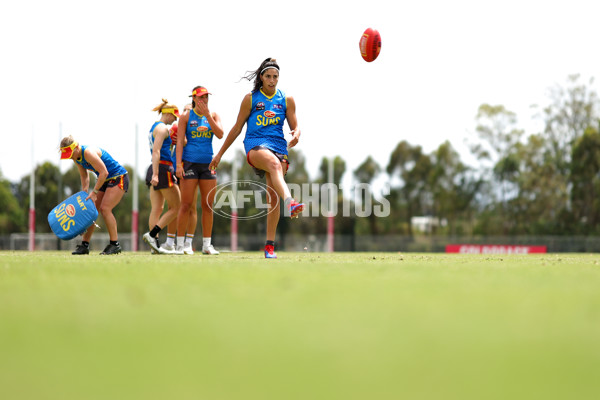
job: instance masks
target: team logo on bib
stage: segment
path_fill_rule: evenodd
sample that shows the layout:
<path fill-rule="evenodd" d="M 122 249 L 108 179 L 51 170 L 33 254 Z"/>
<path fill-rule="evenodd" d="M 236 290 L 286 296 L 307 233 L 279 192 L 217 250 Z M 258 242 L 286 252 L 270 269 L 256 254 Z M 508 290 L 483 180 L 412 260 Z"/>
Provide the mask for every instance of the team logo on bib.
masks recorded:
<path fill-rule="evenodd" d="M 276 116 L 276 113 L 272 111 L 268 110 L 264 112 L 264 116 L 267 118 L 272 118 Z"/>
<path fill-rule="evenodd" d="M 70 217 L 73 217 L 75 214 L 75 208 L 72 204 L 68 204 L 65 210 L 66 214 Z"/>

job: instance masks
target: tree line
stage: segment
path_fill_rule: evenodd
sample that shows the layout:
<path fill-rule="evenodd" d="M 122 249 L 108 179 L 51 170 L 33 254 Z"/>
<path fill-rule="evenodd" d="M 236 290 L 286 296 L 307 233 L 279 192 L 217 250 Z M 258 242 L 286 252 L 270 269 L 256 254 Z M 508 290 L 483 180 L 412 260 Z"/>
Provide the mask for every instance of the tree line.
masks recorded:
<path fill-rule="evenodd" d="M 416 234 L 411 220 L 416 216 L 429 216 L 444 222 L 432 227 L 431 235 L 598 235 L 600 216 L 600 112 L 598 96 L 592 87 L 593 77 L 584 83 L 579 75 L 572 75 L 561 85 L 550 88 L 547 105 L 539 109 L 539 116 L 543 121 L 543 130 L 539 132 L 526 132 L 519 127 L 517 115 L 502 105 L 483 104 L 478 108 L 475 120 L 476 138 L 468 145 L 477 165 L 467 165 L 448 140 L 428 154 L 420 145 L 401 140 L 390 154 L 387 164 L 381 165 L 369 155 L 354 171 L 347 171 L 344 159 L 340 155 L 333 158 L 333 180 L 338 186 L 346 173 L 351 173 L 355 182 L 371 184 L 376 180 L 383 179 L 390 183 L 390 193 L 383 195 L 390 205 L 390 216 L 383 218 L 373 215 L 363 218 L 338 214 L 335 218 L 335 233 L 355 235 L 401 234 L 411 236 Z M 55 164 L 47 161 L 35 167 L 36 232 L 50 232 L 46 216 L 58 202 L 81 189 L 79 174 L 75 165 L 63 175 Z M 27 231 L 30 179 L 28 174 L 15 184 L 3 178 L 0 171 L 0 234 Z M 306 169 L 306 162 L 302 152 L 292 149 L 289 154 L 294 163 L 286 178 L 287 183 L 328 183 L 329 158 L 322 158 L 317 176 L 311 178 Z M 282 219 L 278 231 L 282 237 L 293 229 L 293 233 L 324 234 L 327 230 L 327 220 L 324 216 L 294 220 Z M 150 205 L 147 188 L 144 183 L 145 169 L 137 171 L 126 165 L 129 175 L 138 174 L 139 196 L 139 232 L 146 232 Z M 131 231 L 133 179 L 129 194 L 114 210 L 120 232 Z M 238 225 L 240 234 L 265 234 L 265 219 L 241 220 Z M 236 153 L 239 180 L 255 180 L 255 174 L 245 161 L 243 152 Z M 230 220 L 215 214 L 213 235 L 226 234 L 230 232 Z M 223 161 L 219 168 L 219 183 L 232 180 L 231 163 Z M 354 202 L 358 199 L 344 199 L 344 193 L 338 192 L 338 209 L 342 209 L 343 202 Z M 241 215 L 248 214 L 253 210 L 240 210 Z M 377 200 L 363 197 L 357 201 Z"/>

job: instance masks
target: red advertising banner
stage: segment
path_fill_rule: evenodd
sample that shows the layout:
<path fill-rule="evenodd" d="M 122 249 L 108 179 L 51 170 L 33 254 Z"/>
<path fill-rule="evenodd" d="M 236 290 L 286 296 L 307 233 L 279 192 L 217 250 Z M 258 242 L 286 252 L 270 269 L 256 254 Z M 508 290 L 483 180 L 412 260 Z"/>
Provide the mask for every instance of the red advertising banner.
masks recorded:
<path fill-rule="evenodd" d="M 446 246 L 446 253 L 476 254 L 524 254 L 543 253 L 547 253 L 547 246 L 538 246 L 516 245 L 483 245 L 461 244 L 452 244 Z"/>

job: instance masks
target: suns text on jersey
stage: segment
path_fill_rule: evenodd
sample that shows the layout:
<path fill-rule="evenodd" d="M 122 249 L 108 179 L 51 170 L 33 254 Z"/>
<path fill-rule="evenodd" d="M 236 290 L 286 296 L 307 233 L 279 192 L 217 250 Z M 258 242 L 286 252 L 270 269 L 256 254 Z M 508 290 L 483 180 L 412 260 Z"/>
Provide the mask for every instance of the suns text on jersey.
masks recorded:
<path fill-rule="evenodd" d="M 211 138 L 213 133 L 212 129 L 208 131 L 192 131 L 191 136 L 193 138 Z"/>
<path fill-rule="evenodd" d="M 258 126 L 263 125 L 261 126 L 275 125 L 279 124 L 279 123 L 281 119 L 280 117 L 271 118 L 267 118 L 267 117 L 262 115 L 258 115 L 257 118 L 256 125 Z"/>

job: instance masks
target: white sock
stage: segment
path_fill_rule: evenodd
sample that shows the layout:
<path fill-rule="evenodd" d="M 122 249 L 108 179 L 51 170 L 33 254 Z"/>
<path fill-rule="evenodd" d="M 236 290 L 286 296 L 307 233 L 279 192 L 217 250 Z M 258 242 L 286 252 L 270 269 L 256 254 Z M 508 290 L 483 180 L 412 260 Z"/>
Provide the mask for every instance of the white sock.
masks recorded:
<path fill-rule="evenodd" d="M 185 243 L 190 245 L 191 246 L 193 241 L 194 235 L 188 235 L 190 234 L 186 235 Z"/>
<path fill-rule="evenodd" d="M 203 237 L 203 248 L 208 248 L 211 244 L 211 237 Z"/>
<path fill-rule="evenodd" d="M 168 234 L 166 244 L 169 246 L 174 246 L 175 244 L 175 236 L 170 234 Z"/>
<path fill-rule="evenodd" d="M 185 237 L 183 236 L 177 236 L 177 245 L 179 246 L 183 246 L 184 244 Z"/>

